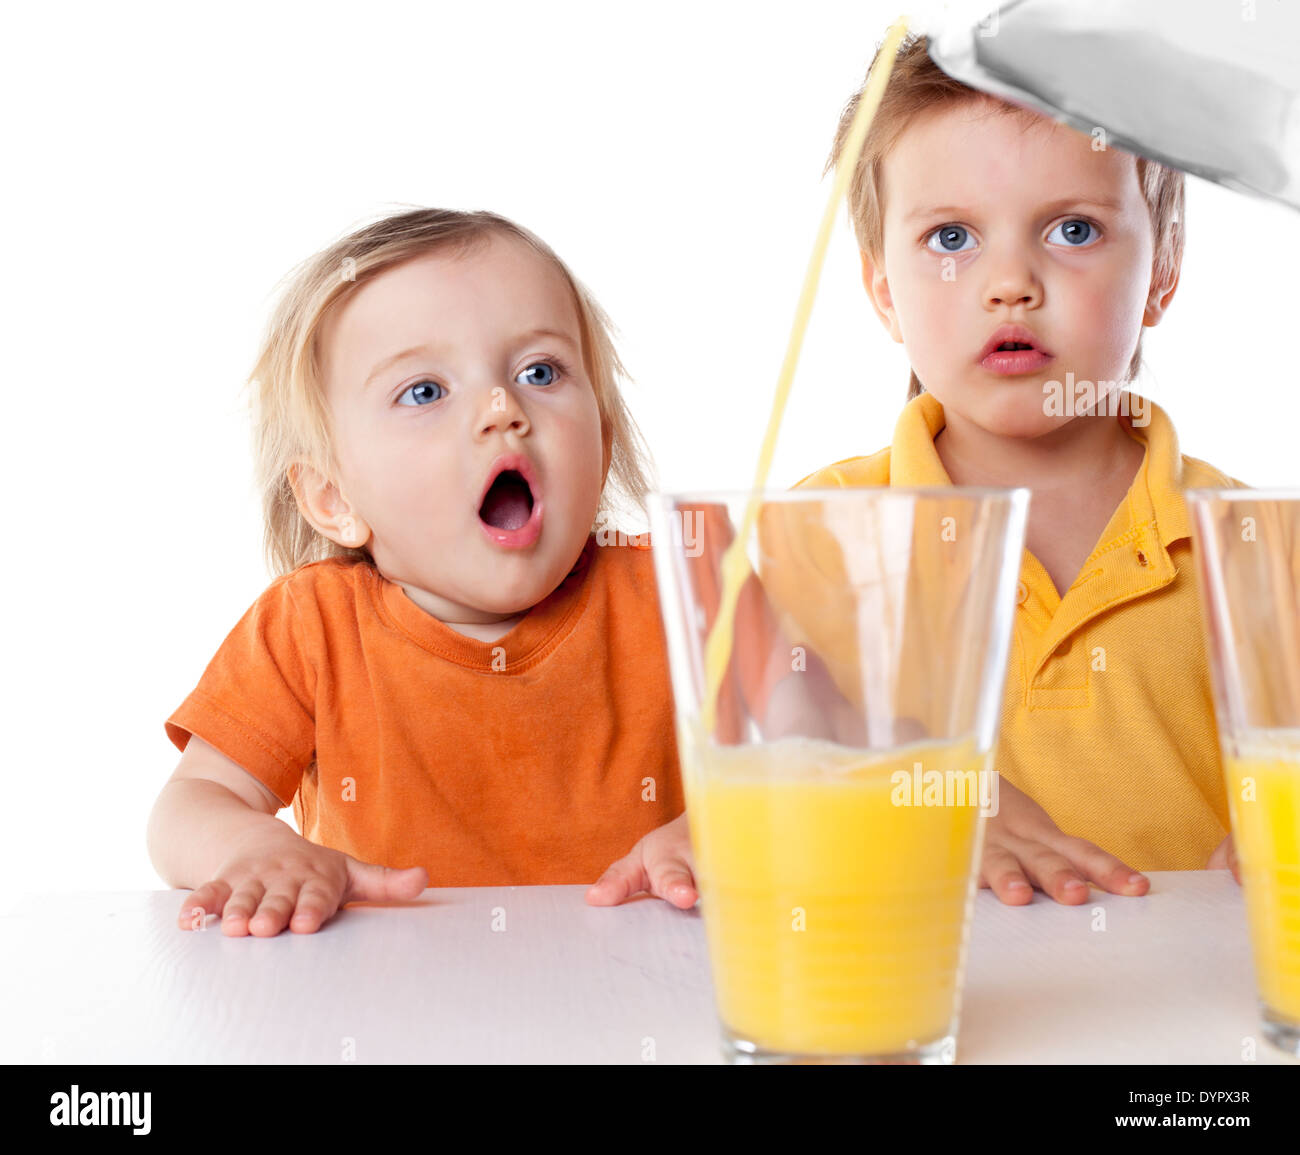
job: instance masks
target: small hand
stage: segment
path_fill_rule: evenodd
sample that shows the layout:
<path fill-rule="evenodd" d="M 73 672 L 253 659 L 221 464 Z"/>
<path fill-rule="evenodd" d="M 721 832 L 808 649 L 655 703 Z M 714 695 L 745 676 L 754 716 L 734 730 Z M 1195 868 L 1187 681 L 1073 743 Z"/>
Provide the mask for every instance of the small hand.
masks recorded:
<path fill-rule="evenodd" d="M 1235 881 L 1240 885 L 1242 881 L 1239 862 L 1232 833 L 1230 832 L 1212 853 L 1205 868 L 1210 870 L 1221 869 L 1230 869 Z"/>
<path fill-rule="evenodd" d="M 612 864 L 588 890 L 585 900 L 592 905 L 618 905 L 634 895 L 646 891 L 682 909 L 693 907 L 698 898 L 693 871 L 693 861 L 686 815 L 684 814 L 644 836 L 627 855 Z"/>
<path fill-rule="evenodd" d="M 182 929 L 203 928 L 207 913 L 222 915 L 221 929 L 226 936 L 274 937 L 287 927 L 294 933 L 314 933 L 350 901 L 388 901 L 417 898 L 429 884 L 425 868 L 394 869 L 361 861 L 344 853 L 307 841 L 286 826 L 283 832 L 260 831 L 237 844 L 214 878 L 197 887 L 185 900 L 177 920 Z"/>
<path fill-rule="evenodd" d="M 999 783 L 999 814 L 988 819 L 980 878 L 980 887 L 990 887 L 1004 904 L 1019 905 L 1030 903 L 1035 885 L 1060 904 L 1075 905 L 1088 901 L 1090 882 L 1109 893 L 1141 896 L 1149 890 L 1149 879 L 1089 841 L 1064 834 L 1041 806 L 1002 777 Z"/>

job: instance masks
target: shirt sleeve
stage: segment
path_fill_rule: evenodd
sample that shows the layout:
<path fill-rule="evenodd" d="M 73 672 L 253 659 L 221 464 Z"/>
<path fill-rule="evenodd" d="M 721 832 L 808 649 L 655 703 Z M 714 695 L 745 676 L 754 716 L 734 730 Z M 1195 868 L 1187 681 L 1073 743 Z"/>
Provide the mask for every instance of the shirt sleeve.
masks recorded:
<path fill-rule="evenodd" d="M 168 738 L 182 751 L 194 733 L 267 785 L 286 807 L 291 805 L 302 775 L 315 758 L 315 706 L 316 674 L 307 638 L 313 618 L 301 612 L 291 582 L 292 574 L 274 582 L 244 614 L 208 665 L 197 686 L 164 724 Z"/>

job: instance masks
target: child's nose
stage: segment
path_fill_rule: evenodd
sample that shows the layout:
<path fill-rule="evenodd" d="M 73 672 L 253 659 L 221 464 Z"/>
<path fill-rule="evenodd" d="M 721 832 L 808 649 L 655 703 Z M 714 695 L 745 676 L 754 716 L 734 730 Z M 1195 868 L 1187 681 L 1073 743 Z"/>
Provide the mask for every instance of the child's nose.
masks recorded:
<path fill-rule="evenodd" d="M 1010 257 L 998 268 L 990 273 L 985 291 L 987 303 L 991 305 L 1015 305 L 1024 304 L 1031 307 L 1040 303 L 1042 289 L 1038 278 L 1025 261 Z"/>
<path fill-rule="evenodd" d="M 500 433 L 508 430 L 520 435 L 526 435 L 531 428 L 522 406 L 511 390 L 503 386 L 494 386 L 488 393 L 478 420 L 479 436 L 485 436 L 493 432 Z"/>

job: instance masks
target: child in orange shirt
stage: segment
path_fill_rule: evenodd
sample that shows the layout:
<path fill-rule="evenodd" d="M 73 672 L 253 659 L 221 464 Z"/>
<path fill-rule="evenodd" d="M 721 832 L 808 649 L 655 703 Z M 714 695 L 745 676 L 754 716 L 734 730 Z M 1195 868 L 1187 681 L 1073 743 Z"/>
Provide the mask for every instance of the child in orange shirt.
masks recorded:
<path fill-rule="evenodd" d="M 362 228 L 301 265 L 276 308 L 254 373 L 256 458 L 264 500 L 266 552 L 276 578 L 238 623 L 165 729 L 183 757 L 154 806 L 147 835 L 152 861 L 169 885 L 195 888 L 181 909 L 180 926 L 193 928 L 215 912 L 229 935 L 313 932 L 348 901 L 414 898 L 426 887 L 588 882 L 646 834 L 683 813 L 670 691 L 650 555 L 625 536 L 591 532 L 615 511 L 605 484 L 636 501 L 647 491 L 639 438 L 616 387 L 619 365 L 602 311 L 547 245 L 519 226 L 492 214 L 417 209 Z M 697 898 L 688 876 L 672 875 L 647 888 L 685 907 Z M 274 816 L 292 802 L 303 838 Z"/>

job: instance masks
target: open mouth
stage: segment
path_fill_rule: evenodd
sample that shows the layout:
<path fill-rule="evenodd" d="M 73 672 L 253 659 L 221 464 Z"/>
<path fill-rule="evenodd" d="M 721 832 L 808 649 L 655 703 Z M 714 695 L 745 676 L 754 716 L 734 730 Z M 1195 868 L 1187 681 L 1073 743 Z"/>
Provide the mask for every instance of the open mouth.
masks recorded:
<path fill-rule="evenodd" d="M 479 518 L 487 525 L 504 530 L 516 530 L 522 528 L 531 517 L 535 502 L 531 487 L 520 472 L 508 468 L 496 476 L 484 497 L 479 509 Z"/>
<path fill-rule="evenodd" d="M 1039 344 L 1037 334 L 1026 326 L 1018 324 L 1007 324 L 999 326 L 991 335 L 981 354 L 976 355 L 979 362 L 987 362 L 989 358 L 998 358 L 1001 365 L 1007 364 L 1006 358 L 1010 355 L 1019 355 L 1023 361 L 1027 354 L 1040 357 L 1040 363 L 1051 359 L 1051 353 Z"/>
<path fill-rule="evenodd" d="M 1038 372 L 1053 360 L 1052 354 L 1037 344 L 1037 335 L 1025 326 L 1008 324 L 1000 327 L 991 335 L 985 350 L 978 358 L 979 364 L 987 371 L 1000 377 L 1014 377 Z M 1003 339 L 993 343 L 1000 333 Z"/>

